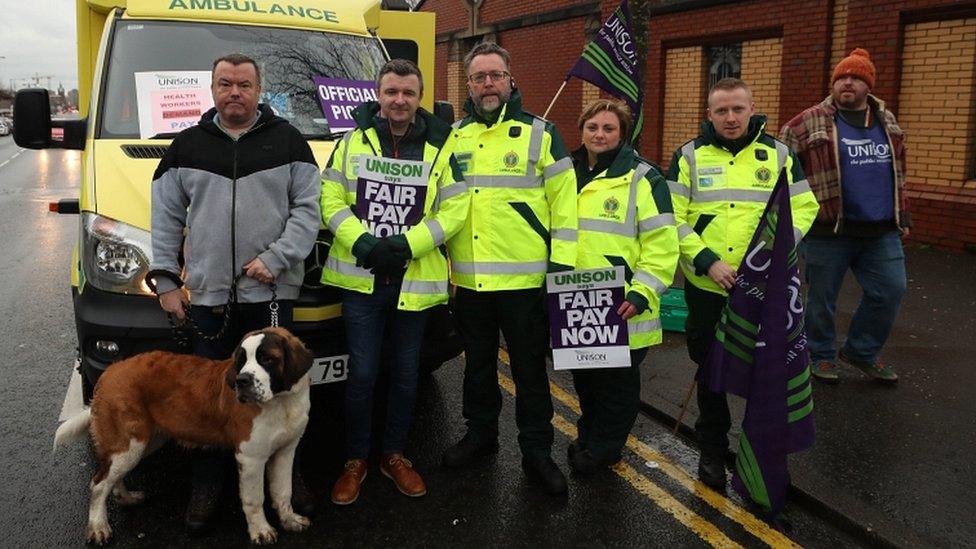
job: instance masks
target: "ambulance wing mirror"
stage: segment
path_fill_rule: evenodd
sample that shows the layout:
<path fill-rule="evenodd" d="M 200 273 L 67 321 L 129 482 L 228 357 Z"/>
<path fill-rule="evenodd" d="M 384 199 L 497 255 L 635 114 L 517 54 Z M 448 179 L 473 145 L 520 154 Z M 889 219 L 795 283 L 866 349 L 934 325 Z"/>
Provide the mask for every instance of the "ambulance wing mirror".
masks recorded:
<path fill-rule="evenodd" d="M 49 91 L 41 88 L 31 88 L 18 91 L 14 104 L 14 139 L 19 146 L 31 149 L 57 148 L 83 150 L 87 131 L 87 119 L 51 119 Z"/>
<path fill-rule="evenodd" d="M 17 92 L 14 104 L 14 139 L 17 145 L 30 149 L 44 149 L 50 147 L 51 137 L 51 116 L 48 90 L 37 88 L 28 88 Z"/>

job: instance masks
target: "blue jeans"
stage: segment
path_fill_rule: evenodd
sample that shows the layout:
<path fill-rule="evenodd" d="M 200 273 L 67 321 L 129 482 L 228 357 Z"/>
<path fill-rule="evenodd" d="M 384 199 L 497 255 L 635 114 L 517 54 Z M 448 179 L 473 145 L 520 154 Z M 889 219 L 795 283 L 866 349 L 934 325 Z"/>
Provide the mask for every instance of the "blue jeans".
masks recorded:
<path fill-rule="evenodd" d="M 374 387 L 379 373 L 384 334 L 387 329 L 392 347 L 390 379 L 387 403 L 387 413 L 382 441 L 383 454 L 402 453 L 405 447 L 416 397 L 420 350 L 429 311 L 398 311 L 400 285 L 376 284 L 372 295 L 351 291 L 343 291 L 343 314 L 350 357 L 345 400 L 347 459 L 365 459 L 369 456 Z"/>
<path fill-rule="evenodd" d="M 847 270 L 851 269 L 863 292 L 861 300 L 852 318 L 843 351 L 852 358 L 873 362 L 889 336 L 907 286 L 904 252 L 899 233 L 893 232 L 877 237 L 806 237 L 803 247 L 806 262 L 805 275 L 808 286 L 806 302 L 806 330 L 811 361 L 833 361 L 836 355 L 834 346 L 835 338 L 836 301 Z"/>

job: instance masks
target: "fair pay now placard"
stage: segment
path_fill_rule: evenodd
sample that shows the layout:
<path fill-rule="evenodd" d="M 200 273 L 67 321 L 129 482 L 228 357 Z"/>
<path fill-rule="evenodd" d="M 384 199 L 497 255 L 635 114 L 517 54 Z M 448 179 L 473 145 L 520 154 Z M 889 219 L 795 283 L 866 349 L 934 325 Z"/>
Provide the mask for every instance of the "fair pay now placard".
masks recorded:
<path fill-rule="evenodd" d="M 616 311 L 624 301 L 624 270 L 622 266 L 602 269 L 554 273 L 547 274 L 548 305 L 554 369 L 625 367 L 630 366 L 627 324 Z"/>
<path fill-rule="evenodd" d="M 356 213 L 369 232 L 379 238 L 403 233 L 422 219 L 427 192 L 427 187 L 431 166 L 427 162 L 393 159 L 362 154 L 359 159 L 357 188 Z"/>

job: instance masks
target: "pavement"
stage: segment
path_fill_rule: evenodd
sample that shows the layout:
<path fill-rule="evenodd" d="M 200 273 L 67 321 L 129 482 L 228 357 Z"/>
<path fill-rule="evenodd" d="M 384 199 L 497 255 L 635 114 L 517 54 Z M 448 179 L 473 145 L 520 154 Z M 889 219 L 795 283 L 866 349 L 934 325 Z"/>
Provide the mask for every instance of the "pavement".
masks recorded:
<path fill-rule="evenodd" d="M 970 393 L 976 385 L 976 371 L 969 361 L 976 350 L 976 287 L 976 255 L 956 255 L 909 243 L 906 248 L 909 284 L 896 325 L 881 357 L 901 376 L 897 386 L 887 386 L 871 380 L 855 369 L 842 367 L 839 385 L 814 384 L 816 442 L 811 450 L 790 456 L 791 479 L 799 495 L 814 499 L 856 525 L 868 539 L 882 545 L 915 546 L 972 546 L 976 537 L 976 512 L 971 499 L 976 490 L 976 473 L 972 467 L 976 438 L 976 402 Z M 645 362 L 642 398 L 650 407 L 672 418 L 677 417 L 695 370 L 686 353 L 683 334 L 667 333 L 663 345 L 653 349 Z M 860 298 L 859 287 L 849 274 L 838 302 L 838 347 Z M 744 400 L 730 396 L 733 412 L 732 449 L 744 409 Z M 683 423 L 692 429 L 698 413 L 693 397 Z"/>

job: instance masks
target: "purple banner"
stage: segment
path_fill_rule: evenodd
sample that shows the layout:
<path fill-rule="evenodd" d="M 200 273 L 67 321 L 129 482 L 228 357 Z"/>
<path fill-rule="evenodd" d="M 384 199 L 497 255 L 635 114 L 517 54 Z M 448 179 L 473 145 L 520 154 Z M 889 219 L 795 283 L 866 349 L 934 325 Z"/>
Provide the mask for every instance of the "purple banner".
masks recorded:
<path fill-rule="evenodd" d="M 615 367 L 630 366 L 627 323 L 616 311 L 624 301 L 624 271 L 622 267 L 615 268 L 553 273 L 547 274 L 548 304 L 551 340 L 555 369 Z"/>
<path fill-rule="evenodd" d="M 814 441 L 812 388 L 803 322 L 803 313 L 788 180 L 783 170 L 752 239 L 747 253 L 739 269 L 735 285 L 716 331 L 716 338 L 706 363 L 699 372 L 699 380 L 712 391 L 736 394 L 748 399 L 740 436 L 733 485 L 739 493 L 755 502 L 773 515 L 785 506 L 789 478 L 787 455 L 810 447 Z"/>
<path fill-rule="evenodd" d="M 324 116 L 329 125 L 329 129 L 334 132 L 354 129 L 356 124 L 352 117 L 352 111 L 359 105 L 364 102 L 376 100 L 376 82 L 368 80 L 349 80 L 317 76 L 313 78 Z"/>
<path fill-rule="evenodd" d="M 643 94 L 641 64 L 638 58 L 632 30 L 632 21 L 627 0 L 623 0 L 620 5 L 598 31 L 592 41 L 586 44 L 580 58 L 568 73 L 567 78 L 574 76 L 594 84 L 603 90 L 627 102 L 637 119 L 632 136 L 633 140 L 639 135 L 643 122 L 643 112 L 642 108 Z"/>

